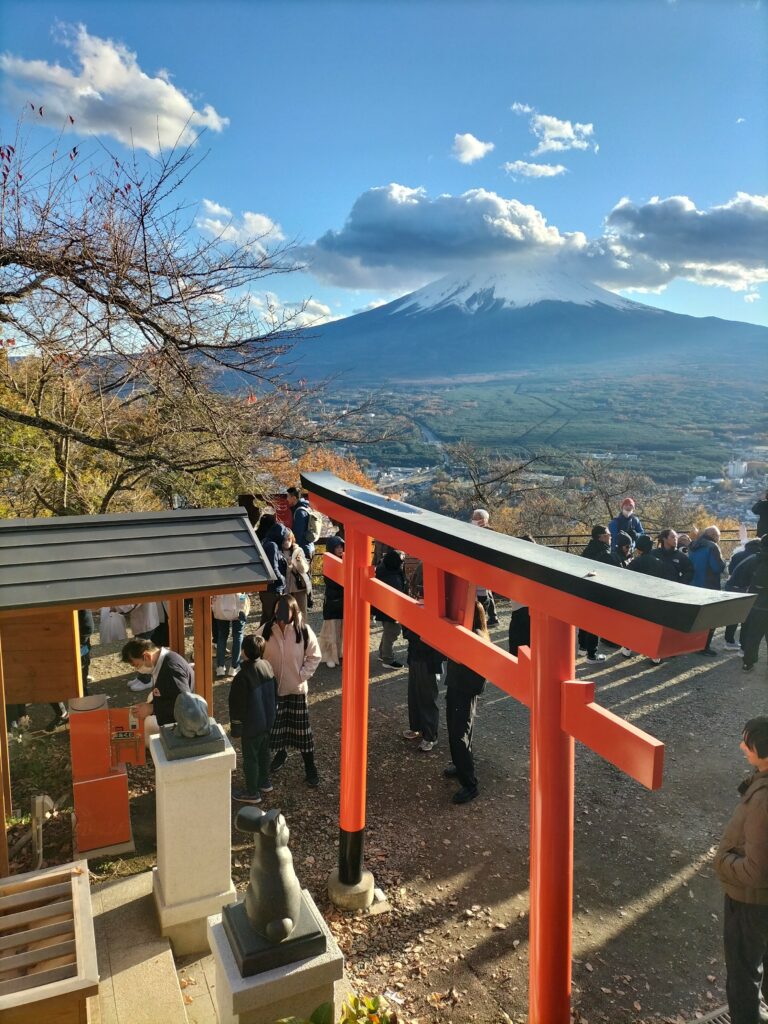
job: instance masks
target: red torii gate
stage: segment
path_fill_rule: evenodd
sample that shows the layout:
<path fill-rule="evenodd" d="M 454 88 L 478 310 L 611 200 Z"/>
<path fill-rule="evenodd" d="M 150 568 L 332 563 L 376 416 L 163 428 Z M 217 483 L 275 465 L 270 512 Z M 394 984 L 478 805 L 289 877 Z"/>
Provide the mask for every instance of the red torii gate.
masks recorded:
<path fill-rule="evenodd" d="M 661 787 L 664 744 L 594 703 L 594 682 L 575 681 L 575 625 L 654 658 L 700 650 L 711 627 L 743 621 L 753 601 L 752 596 L 702 590 L 633 573 L 485 530 L 358 488 L 328 473 L 310 473 L 301 478 L 317 509 L 344 526 L 344 562 L 326 553 L 323 573 L 344 586 L 339 883 L 359 886 L 363 873 L 366 791 L 370 605 L 374 604 L 453 660 L 466 664 L 531 709 L 531 800 L 529 1021 L 533 1024 L 566 1024 L 570 1020 L 574 805 L 574 738 L 579 740 L 650 789 Z M 530 607 L 531 648 L 521 647 L 516 658 L 471 631 L 476 582 Z M 374 579 L 370 550 L 373 537 L 410 554 L 423 562 L 424 595 L 421 603 Z"/>

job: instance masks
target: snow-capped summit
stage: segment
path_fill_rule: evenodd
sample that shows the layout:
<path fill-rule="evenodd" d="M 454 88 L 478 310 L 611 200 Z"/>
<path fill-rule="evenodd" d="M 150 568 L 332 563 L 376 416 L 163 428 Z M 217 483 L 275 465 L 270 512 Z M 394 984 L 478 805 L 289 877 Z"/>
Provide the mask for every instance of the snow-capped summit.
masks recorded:
<path fill-rule="evenodd" d="M 581 305 L 600 304 L 620 309 L 648 309 L 594 284 L 579 279 L 567 271 L 553 266 L 509 264 L 474 270 L 468 273 L 447 275 L 388 305 L 391 313 L 422 313 L 452 306 L 470 314 L 506 308 L 523 308 L 544 301 L 566 302 Z"/>
<path fill-rule="evenodd" d="M 626 299 L 570 273 L 566 264 L 528 264 L 506 261 L 481 268 L 474 264 L 464 272 L 453 273 L 396 300 L 349 317 L 306 330 L 296 367 L 304 377 L 315 378 L 338 374 L 347 381 L 376 382 L 507 374 L 552 367 L 558 369 L 568 366 L 601 374 L 607 365 L 624 364 L 628 375 L 643 373 L 652 365 L 696 365 L 701 359 L 720 360 L 724 352 L 737 359 L 766 353 L 768 330 L 750 324 L 676 314 Z"/>

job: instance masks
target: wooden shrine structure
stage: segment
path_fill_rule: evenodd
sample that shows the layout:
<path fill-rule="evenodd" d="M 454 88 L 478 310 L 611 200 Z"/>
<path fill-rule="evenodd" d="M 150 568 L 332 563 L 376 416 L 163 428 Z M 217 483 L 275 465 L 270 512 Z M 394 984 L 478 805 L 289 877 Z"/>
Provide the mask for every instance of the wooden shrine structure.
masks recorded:
<path fill-rule="evenodd" d="M 77 609 L 152 602 L 168 602 L 169 646 L 185 654 L 184 599 L 192 599 L 196 690 L 213 707 L 211 596 L 221 593 L 264 590 L 275 577 L 243 507 L 59 518 L 0 520 L 0 823 L 0 878 L 9 874 L 5 820 L 12 806 L 7 726 L 5 704 L 64 701 L 83 694 Z"/>
<path fill-rule="evenodd" d="M 325 554 L 324 574 L 344 585 L 339 882 L 355 887 L 362 879 L 366 810 L 370 606 L 381 609 L 453 660 L 465 664 L 530 708 L 531 764 L 530 830 L 531 834 L 529 1021 L 533 1024 L 566 1024 L 570 1020 L 574 805 L 574 743 L 577 739 L 650 789 L 661 786 L 664 744 L 601 707 L 595 700 L 595 683 L 575 680 L 575 627 L 580 627 L 648 656 L 661 658 L 702 649 L 709 628 L 744 621 L 754 596 L 698 589 L 607 566 L 459 522 L 351 485 L 328 473 L 303 474 L 302 483 L 316 508 L 344 527 L 344 560 Z M 532 644 L 512 656 L 472 632 L 476 583 L 530 607 Z M 423 562 L 424 600 L 410 598 L 374 578 L 370 552 L 374 538 Z"/>

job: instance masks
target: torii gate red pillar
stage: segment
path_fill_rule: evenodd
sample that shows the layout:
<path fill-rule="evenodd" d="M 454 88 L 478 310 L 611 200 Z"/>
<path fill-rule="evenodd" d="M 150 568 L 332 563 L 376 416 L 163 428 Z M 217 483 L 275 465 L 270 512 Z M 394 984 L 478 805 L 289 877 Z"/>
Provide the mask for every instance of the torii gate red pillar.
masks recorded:
<path fill-rule="evenodd" d="M 594 703 L 594 683 L 574 680 L 574 626 L 579 626 L 654 658 L 701 649 L 708 628 L 743 621 L 754 600 L 753 596 L 706 591 L 590 563 L 572 555 L 492 533 L 361 489 L 325 472 L 301 476 L 318 509 L 345 526 L 345 561 L 326 554 L 323 573 L 345 586 L 342 694 L 341 786 L 339 880 L 350 887 L 359 884 L 363 870 L 367 737 L 370 604 L 374 604 L 453 660 L 466 664 L 531 709 L 531 844 L 529 1024 L 568 1024 L 570 1017 L 574 799 L 574 738 L 580 741 L 651 789 L 661 786 L 664 744 Z M 531 649 L 521 647 L 516 658 L 471 632 L 475 582 L 480 581 L 491 590 L 526 604 L 531 611 Z M 375 580 L 370 563 L 371 535 L 422 560 L 424 571 L 424 601 L 420 603 Z"/>
<path fill-rule="evenodd" d="M 562 685 L 575 677 L 574 655 L 575 641 L 574 628 L 539 611 L 531 611 L 531 650 L 539 653 L 532 663 L 531 719 L 530 880 L 531 907 L 529 936 L 531 971 L 529 998 L 529 1021 L 568 1021 L 570 1017 L 571 971 L 571 931 L 573 880 L 574 822 L 574 738 L 562 730 L 560 709 Z"/>

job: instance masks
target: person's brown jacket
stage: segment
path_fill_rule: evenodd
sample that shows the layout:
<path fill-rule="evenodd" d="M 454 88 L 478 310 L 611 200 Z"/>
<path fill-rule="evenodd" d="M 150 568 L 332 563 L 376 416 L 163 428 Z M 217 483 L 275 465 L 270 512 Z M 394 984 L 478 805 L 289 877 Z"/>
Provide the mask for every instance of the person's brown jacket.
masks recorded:
<path fill-rule="evenodd" d="M 726 828 L 715 857 L 714 866 L 726 893 L 734 900 L 749 904 L 768 905 L 768 771 L 756 773 L 752 776 L 732 817 Z"/>

